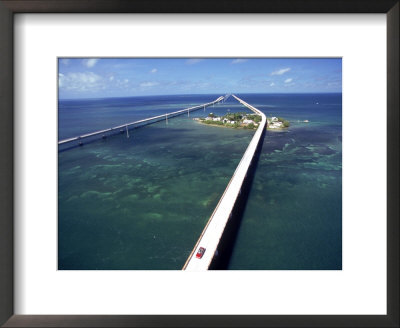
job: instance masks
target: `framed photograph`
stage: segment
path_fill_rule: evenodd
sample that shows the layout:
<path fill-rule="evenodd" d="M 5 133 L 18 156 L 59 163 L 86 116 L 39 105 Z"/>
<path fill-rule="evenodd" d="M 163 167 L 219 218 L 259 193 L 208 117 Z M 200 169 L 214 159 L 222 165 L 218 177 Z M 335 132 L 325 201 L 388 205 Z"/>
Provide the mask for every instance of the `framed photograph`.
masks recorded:
<path fill-rule="evenodd" d="M 399 327 L 398 259 L 399 136 L 399 1 L 303 2 L 292 0 L 282 1 L 211 3 L 108 1 L 75 2 L 65 1 L 0 1 L 1 42 L 1 155 L 0 322 L 3 326 L 118 326 L 236 326 L 295 327 L 354 326 Z"/>

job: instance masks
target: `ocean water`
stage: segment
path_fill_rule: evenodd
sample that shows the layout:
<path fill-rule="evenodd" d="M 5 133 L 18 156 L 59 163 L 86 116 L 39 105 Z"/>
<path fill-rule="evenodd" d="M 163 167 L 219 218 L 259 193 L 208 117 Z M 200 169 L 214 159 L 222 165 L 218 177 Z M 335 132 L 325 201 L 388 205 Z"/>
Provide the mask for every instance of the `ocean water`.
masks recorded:
<path fill-rule="evenodd" d="M 220 105 L 177 117 L 140 128 L 131 130 L 129 139 L 125 134 L 117 135 L 59 153 L 58 238 L 58 269 L 181 269 L 224 190 L 255 131 L 229 129 L 203 125 L 193 120 L 194 117 L 203 117 L 211 112 L 221 115 L 236 107 L 246 110 L 236 102 L 228 106 Z M 108 106 L 108 101 L 90 101 L 63 103 L 63 115 L 59 115 L 60 139 L 126 122 L 124 115 L 120 114 L 110 122 L 104 118 L 119 112 L 118 106 Z M 136 114 L 135 99 L 127 99 L 127 106 L 121 108 L 121 112 L 129 112 L 129 120 L 157 115 L 161 110 L 172 111 L 211 101 L 219 97 L 214 95 L 189 97 L 149 97 L 150 107 L 138 102 Z M 101 106 L 102 116 L 107 122 L 100 120 L 98 125 L 94 125 L 95 106 Z M 68 105 L 72 108 L 71 119 L 64 121 L 63 117 L 68 116 Z M 77 115 L 76 107 L 81 109 Z M 85 109 L 88 102 L 92 105 Z M 125 102 L 118 100 L 121 105 Z"/>
<path fill-rule="evenodd" d="M 251 189 L 229 265 L 229 269 L 296 270 L 340 270 L 342 266 L 342 101 L 341 94 L 299 94 L 297 95 L 242 95 L 242 99 L 260 109 L 268 116 L 280 116 L 290 121 L 291 125 L 285 132 L 267 131 Z M 301 122 L 309 119 L 309 123 Z"/>
<path fill-rule="evenodd" d="M 59 134 L 59 140 L 91 132 L 108 128 L 126 123 L 172 112 L 202 103 L 208 102 L 215 99 L 221 95 L 208 95 L 204 97 L 195 95 L 178 95 L 176 96 L 163 96 L 141 97 L 119 98 L 94 99 L 72 100 L 61 100 L 58 104 Z"/>
<path fill-rule="evenodd" d="M 193 121 L 193 117 L 203 117 L 211 112 L 221 115 L 229 111 L 249 111 L 231 97 L 225 104 L 173 118 L 130 131 L 129 139 L 125 134 L 117 135 L 59 153 L 58 238 L 58 268 L 67 270 L 96 269 L 118 270 L 181 269 L 223 192 L 255 131 L 206 126 Z M 228 269 L 341 269 L 341 94 L 295 95 L 243 95 L 238 96 L 271 116 L 282 116 L 292 123 L 286 132 L 267 131 L 252 187 Z M 65 101 L 59 101 L 59 140 L 147 117 L 163 114 L 213 100 L 220 95 L 186 95 Z M 309 123 L 298 122 L 307 119 Z"/>

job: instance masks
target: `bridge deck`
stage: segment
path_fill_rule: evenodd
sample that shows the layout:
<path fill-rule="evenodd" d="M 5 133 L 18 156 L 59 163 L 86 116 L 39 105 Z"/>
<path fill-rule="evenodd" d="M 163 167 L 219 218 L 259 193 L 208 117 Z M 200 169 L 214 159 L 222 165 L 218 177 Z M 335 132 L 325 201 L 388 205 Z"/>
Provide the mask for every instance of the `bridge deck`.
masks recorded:
<path fill-rule="evenodd" d="M 108 132 L 115 132 L 122 128 L 126 128 L 133 125 L 147 122 L 158 119 L 165 118 L 169 116 L 174 116 L 186 113 L 206 107 L 212 105 L 221 101 L 225 99 L 225 97 L 221 96 L 215 100 L 211 102 L 192 107 L 180 110 L 173 112 L 160 115 L 132 122 L 127 123 L 110 128 L 101 130 L 70 138 L 65 139 L 58 142 L 58 145 L 65 144 L 70 142 L 84 139 L 93 136 L 101 134 Z"/>
<path fill-rule="evenodd" d="M 260 111 L 256 108 L 248 104 L 234 95 L 231 95 L 242 104 L 254 112 L 262 117 L 262 120 L 236 169 L 223 194 L 193 249 L 182 270 L 195 271 L 201 271 L 208 270 L 226 226 L 230 217 L 251 163 L 254 156 L 267 122 L 265 114 Z M 196 253 L 200 247 L 207 249 L 201 259 L 196 258 Z"/>

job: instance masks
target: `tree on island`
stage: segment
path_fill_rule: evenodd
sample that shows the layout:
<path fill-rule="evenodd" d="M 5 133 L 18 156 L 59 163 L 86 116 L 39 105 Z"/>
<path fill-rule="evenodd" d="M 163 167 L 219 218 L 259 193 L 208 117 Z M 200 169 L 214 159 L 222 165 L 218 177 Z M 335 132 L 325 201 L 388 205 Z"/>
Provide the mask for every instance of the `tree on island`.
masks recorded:
<path fill-rule="evenodd" d="M 252 120 L 256 123 L 260 123 L 262 119 L 263 118 L 259 115 L 253 114 L 251 115 L 247 115 L 247 119 Z"/>
<path fill-rule="evenodd" d="M 290 125 L 289 121 L 286 120 L 282 118 L 279 117 L 277 118 L 280 123 L 281 121 L 284 127 L 289 127 Z"/>
<path fill-rule="evenodd" d="M 243 112 L 238 112 L 234 113 L 228 113 L 220 117 L 210 112 L 207 118 L 194 119 L 202 123 L 212 125 L 216 125 L 234 128 L 252 129 L 257 129 L 263 118 L 260 115 Z M 291 124 L 286 120 L 280 117 L 273 117 L 270 119 L 268 119 L 268 123 L 267 128 L 276 129 L 287 128 Z M 281 124 L 275 124 L 279 122 Z"/>

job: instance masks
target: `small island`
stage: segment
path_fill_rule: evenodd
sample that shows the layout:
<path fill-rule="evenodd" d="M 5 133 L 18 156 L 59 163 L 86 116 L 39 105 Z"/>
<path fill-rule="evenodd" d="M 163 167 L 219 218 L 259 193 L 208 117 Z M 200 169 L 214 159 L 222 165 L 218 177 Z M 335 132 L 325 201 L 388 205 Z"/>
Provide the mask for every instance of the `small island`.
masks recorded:
<path fill-rule="evenodd" d="M 262 119 L 260 115 L 255 114 L 251 114 L 243 112 L 238 112 L 236 113 L 229 113 L 223 116 L 219 117 L 212 113 L 211 113 L 205 118 L 195 118 L 194 120 L 204 124 L 214 125 L 226 127 L 236 128 L 253 129 L 257 129 L 258 126 Z"/>
<path fill-rule="evenodd" d="M 262 119 L 260 115 L 255 114 L 251 114 L 243 112 L 239 112 L 235 113 L 229 113 L 223 116 L 217 116 L 211 112 L 206 118 L 194 118 L 194 120 L 204 124 L 219 126 L 224 127 L 236 128 L 251 129 L 257 129 Z M 278 130 L 288 128 L 290 124 L 287 120 L 279 117 L 272 117 L 267 119 L 267 129 Z"/>
<path fill-rule="evenodd" d="M 267 128 L 268 129 L 276 130 L 279 129 L 284 129 L 289 127 L 290 125 L 289 121 L 279 117 L 270 117 L 272 118 L 267 118 L 267 123 L 268 121 Z"/>

